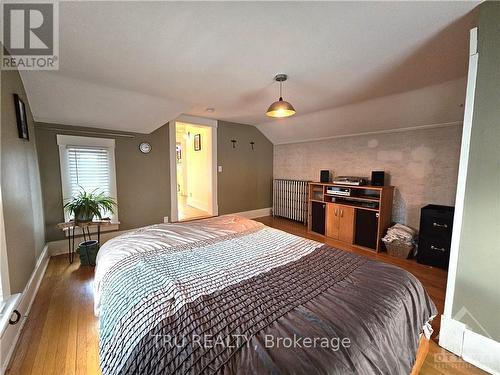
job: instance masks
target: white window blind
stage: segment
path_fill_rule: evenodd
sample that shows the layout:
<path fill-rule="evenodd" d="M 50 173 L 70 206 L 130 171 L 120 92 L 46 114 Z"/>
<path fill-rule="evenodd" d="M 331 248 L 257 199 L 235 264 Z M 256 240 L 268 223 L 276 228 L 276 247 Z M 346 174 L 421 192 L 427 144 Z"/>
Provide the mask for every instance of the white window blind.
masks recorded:
<path fill-rule="evenodd" d="M 71 146 L 67 146 L 68 170 L 68 176 L 69 190 L 72 197 L 76 196 L 82 189 L 89 193 L 91 192 L 102 193 L 111 196 L 111 176 L 109 154 L 109 150 L 102 148 L 98 148 Z"/>
<path fill-rule="evenodd" d="M 59 135 L 57 137 L 60 152 L 61 176 L 63 197 L 63 204 L 68 202 L 83 190 L 88 193 L 102 193 L 116 200 L 117 195 L 116 190 L 115 165 L 114 154 L 114 140 L 100 138 Z M 101 212 L 102 217 L 110 217 L 113 222 L 118 222 L 117 211 L 113 214 L 110 212 Z M 64 212 L 65 220 L 69 220 L 70 218 L 68 213 Z"/>

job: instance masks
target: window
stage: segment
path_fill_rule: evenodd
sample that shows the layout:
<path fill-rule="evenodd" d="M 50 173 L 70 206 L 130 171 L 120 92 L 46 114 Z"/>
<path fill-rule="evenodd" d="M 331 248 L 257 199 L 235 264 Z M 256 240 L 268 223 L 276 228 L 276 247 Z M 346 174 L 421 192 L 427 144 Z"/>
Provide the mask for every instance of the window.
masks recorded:
<path fill-rule="evenodd" d="M 111 139 L 59 135 L 58 135 L 57 140 L 59 146 L 63 200 L 63 204 L 67 203 L 83 189 L 87 192 L 103 193 L 110 196 L 116 200 L 116 185 L 114 152 L 115 140 Z M 102 217 L 110 217 L 113 223 L 118 221 L 117 212 L 113 214 L 109 212 L 102 212 Z M 68 213 L 64 212 L 65 221 L 71 219 Z"/>

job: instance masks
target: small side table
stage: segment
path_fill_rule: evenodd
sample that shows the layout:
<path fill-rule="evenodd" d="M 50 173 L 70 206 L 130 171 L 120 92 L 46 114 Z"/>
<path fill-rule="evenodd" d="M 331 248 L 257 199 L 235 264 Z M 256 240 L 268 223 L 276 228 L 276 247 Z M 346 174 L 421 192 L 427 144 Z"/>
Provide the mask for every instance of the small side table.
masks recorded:
<path fill-rule="evenodd" d="M 68 242 L 68 252 L 69 262 L 73 263 L 74 259 L 75 249 L 75 229 L 80 228 L 82 232 L 84 241 L 88 241 L 92 239 L 91 238 L 90 227 L 97 227 L 97 240 L 100 244 L 100 236 L 101 226 L 105 226 L 116 225 L 120 223 L 111 223 L 111 219 L 105 219 L 101 220 L 97 220 L 90 222 L 82 222 L 82 223 L 71 220 L 67 222 L 57 224 L 57 228 L 62 230 L 65 234 L 67 232 Z"/>

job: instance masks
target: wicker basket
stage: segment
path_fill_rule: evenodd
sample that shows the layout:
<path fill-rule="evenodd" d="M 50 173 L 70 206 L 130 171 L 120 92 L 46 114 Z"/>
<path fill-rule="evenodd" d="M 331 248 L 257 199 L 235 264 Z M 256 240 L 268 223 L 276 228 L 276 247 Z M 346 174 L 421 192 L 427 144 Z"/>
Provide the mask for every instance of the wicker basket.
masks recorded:
<path fill-rule="evenodd" d="M 387 242 L 383 240 L 387 250 L 387 252 L 389 255 L 397 257 L 407 259 L 410 254 L 414 248 L 414 246 L 412 242 L 409 243 L 396 240 L 395 240 L 391 242 Z"/>

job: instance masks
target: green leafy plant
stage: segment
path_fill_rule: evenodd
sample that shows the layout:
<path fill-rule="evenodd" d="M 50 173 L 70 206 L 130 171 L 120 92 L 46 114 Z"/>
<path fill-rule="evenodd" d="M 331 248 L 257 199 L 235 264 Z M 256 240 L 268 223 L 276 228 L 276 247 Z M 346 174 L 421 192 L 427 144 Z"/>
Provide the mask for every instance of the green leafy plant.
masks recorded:
<path fill-rule="evenodd" d="M 73 197 L 71 201 L 65 204 L 64 208 L 70 215 L 74 215 L 75 221 L 80 222 L 85 222 L 92 221 L 95 216 L 102 220 L 101 211 L 107 211 L 114 213 L 115 211 L 116 203 L 114 199 L 104 194 L 103 192 L 97 193 L 97 189 L 89 193 L 82 189 L 77 196 Z"/>

